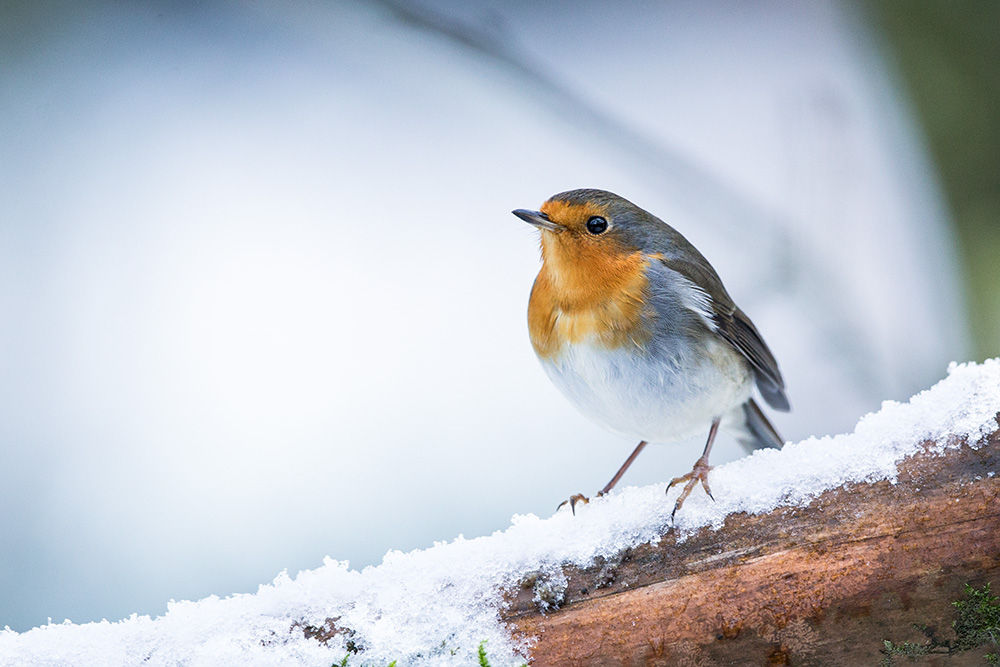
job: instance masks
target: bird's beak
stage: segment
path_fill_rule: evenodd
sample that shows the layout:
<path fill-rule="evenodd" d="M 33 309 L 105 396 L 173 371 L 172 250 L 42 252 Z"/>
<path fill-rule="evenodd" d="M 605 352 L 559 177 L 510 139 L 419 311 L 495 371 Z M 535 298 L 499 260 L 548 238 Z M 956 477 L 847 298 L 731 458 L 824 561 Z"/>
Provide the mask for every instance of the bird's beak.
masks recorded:
<path fill-rule="evenodd" d="M 526 222 L 541 229 L 550 231 L 555 233 L 559 233 L 565 230 L 565 227 L 554 222 L 543 212 L 521 209 L 517 209 L 511 212 Z"/>

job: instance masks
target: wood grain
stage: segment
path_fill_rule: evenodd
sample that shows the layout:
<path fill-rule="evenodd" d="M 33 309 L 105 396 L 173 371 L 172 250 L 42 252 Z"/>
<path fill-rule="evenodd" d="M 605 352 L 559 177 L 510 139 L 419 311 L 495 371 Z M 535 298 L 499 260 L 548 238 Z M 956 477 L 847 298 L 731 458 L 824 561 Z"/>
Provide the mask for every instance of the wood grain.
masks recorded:
<path fill-rule="evenodd" d="M 535 667 L 774 665 L 879 665 L 884 640 L 921 642 L 926 638 L 914 625 L 927 626 L 947 639 L 954 613 L 951 602 L 962 598 L 965 583 L 979 586 L 991 580 L 1000 589 L 1000 435 L 996 433 L 975 447 L 963 443 L 939 455 L 923 453 L 903 461 L 897 483 L 858 484 L 825 492 L 806 507 L 781 508 L 763 516 L 731 515 L 720 530 L 705 529 L 681 543 L 668 533 L 658 544 L 639 547 L 585 569 L 565 568 L 568 581 L 560 609 L 545 614 L 535 609 L 533 586 L 525 586 L 513 596 L 503 615 L 515 634 L 534 640 L 530 663 Z M 923 665 L 981 665 L 983 651 L 923 658 Z"/>

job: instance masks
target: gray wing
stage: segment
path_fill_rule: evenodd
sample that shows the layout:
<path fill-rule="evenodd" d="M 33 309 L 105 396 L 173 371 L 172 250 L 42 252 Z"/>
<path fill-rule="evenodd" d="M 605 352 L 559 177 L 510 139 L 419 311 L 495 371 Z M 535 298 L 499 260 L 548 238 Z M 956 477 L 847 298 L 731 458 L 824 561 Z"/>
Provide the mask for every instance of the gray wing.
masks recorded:
<path fill-rule="evenodd" d="M 705 294 L 711 310 L 709 314 L 718 334 L 744 356 L 752 366 L 757 386 L 762 396 L 769 406 L 778 411 L 789 411 L 790 407 L 785 391 L 784 381 L 774 357 L 758 331 L 749 318 L 737 307 L 729 296 L 716 272 L 698 251 L 685 241 L 688 248 L 688 256 L 699 258 L 700 262 L 664 257 L 660 260 L 669 268 L 681 274 Z"/>

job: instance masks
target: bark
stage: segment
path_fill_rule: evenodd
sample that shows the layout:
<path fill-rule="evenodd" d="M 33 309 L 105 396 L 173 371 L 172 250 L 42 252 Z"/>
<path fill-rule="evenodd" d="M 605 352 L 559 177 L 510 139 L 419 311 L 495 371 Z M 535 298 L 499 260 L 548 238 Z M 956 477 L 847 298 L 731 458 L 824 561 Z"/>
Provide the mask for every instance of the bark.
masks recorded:
<path fill-rule="evenodd" d="M 566 568 L 568 587 L 557 592 L 561 608 L 542 614 L 532 602 L 537 586 L 526 585 L 513 596 L 503 615 L 515 634 L 534 638 L 530 664 L 535 667 L 686 665 L 704 667 L 715 665 L 880 665 L 884 641 L 925 643 L 931 635 L 941 641 L 955 640 L 953 601 L 963 599 L 965 583 L 978 587 L 992 580 L 995 593 L 1000 587 L 1000 434 L 995 433 L 983 442 L 951 448 L 941 455 L 925 453 L 902 462 L 898 481 L 854 485 L 825 492 L 806 507 L 781 508 L 763 516 L 731 515 L 720 530 L 706 529 L 680 543 L 669 533 L 655 546 L 645 545 L 586 569 Z M 983 650 L 922 657 L 915 663 L 897 657 L 894 664 L 983 665 Z"/>

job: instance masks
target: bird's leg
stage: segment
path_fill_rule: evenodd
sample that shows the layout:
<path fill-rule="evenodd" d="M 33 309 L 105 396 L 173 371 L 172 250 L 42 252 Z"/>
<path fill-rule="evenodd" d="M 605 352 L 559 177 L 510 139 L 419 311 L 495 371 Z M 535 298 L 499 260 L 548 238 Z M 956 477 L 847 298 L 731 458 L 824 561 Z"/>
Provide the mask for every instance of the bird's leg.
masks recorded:
<path fill-rule="evenodd" d="M 597 493 L 598 497 L 602 496 L 610 492 L 618 482 L 636 458 L 648 443 L 644 440 L 639 442 L 637 446 L 622 465 L 615 475 L 603 489 Z"/>
<path fill-rule="evenodd" d="M 681 508 L 684 502 L 698 482 L 701 483 L 707 495 L 714 500 L 709 486 L 707 482 L 707 476 L 712 467 L 708 465 L 709 454 L 720 424 L 721 419 L 717 418 L 713 421 L 705 448 L 701 457 L 696 461 L 691 472 L 671 480 L 666 490 L 668 493 L 672 486 L 681 482 L 687 482 L 676 502 L 671 515 L 672 521 L 677 511 Z"/>
<path fill-rule="evenodd" d="M 597 493 L 597 498 L 605 495 L 611 491 L 647 444 L 647 441 L 643 440 L 636 447 L 606 486 Z M 557 508 L 557 510 L 569 502 L 571 510 L 575 516 L 575 505 L 580 502 L 589 503 L 589 498 L 581 494 L 575 494 L 567 500 L 562 502 Z"/>

